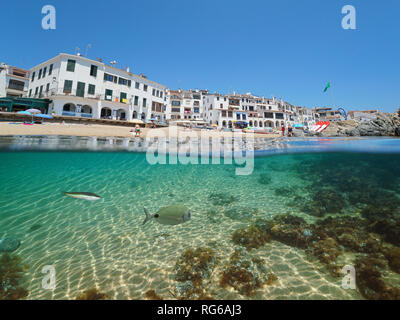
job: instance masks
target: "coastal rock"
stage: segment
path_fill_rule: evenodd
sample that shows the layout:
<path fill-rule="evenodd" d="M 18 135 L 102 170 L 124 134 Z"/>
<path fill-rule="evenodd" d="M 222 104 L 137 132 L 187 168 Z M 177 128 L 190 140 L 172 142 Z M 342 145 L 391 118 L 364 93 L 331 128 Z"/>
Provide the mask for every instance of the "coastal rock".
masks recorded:
<path fill-rule="evenodd" d="M 376 119 L 368 121 L 363 121 L 361 122 L 353 120 L 349 120 L 333 122 L 331 124 L 323 133 L 324 136 L 400 136 L 400 109 L 392 114 L 379 113 Z"/>

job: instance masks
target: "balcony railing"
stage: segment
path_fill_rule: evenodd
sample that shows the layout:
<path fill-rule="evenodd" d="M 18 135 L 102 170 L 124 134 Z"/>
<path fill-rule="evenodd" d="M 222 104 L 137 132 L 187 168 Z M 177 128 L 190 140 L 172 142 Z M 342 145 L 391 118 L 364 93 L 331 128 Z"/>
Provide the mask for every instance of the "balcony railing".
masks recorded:
<path fill-rule="evenodd" d="M 9 84 L 7 88 L 9 89 L 21 91 L 24 91 L 24 85 L 21 85 Z"/>
<path fill-rule="evenodd" d="M 89 94 L 87 91 L 83 92 L 79 92 L 75 89 L 69 90 L 65 90 L 62 88 L 55 88 L 57 89 L 52 89 L 44 92 L 31 95 L 31 97 L 35 98 L 39 98 L 50 97 L 59 95 L 68 96 L 72 96 L 92 99 L 103 100 L 122 103 L 127 104 L 131 104 L 133 99 L 130 98 L 122 99 L 124 101 L 121 101 L 120 96 L 100 94 Z"/>

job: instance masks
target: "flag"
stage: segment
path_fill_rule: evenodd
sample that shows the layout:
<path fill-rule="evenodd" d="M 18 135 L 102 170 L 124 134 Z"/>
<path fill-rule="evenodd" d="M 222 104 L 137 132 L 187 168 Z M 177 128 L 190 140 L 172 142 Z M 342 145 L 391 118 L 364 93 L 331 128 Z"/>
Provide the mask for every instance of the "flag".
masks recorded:
<path fill-rule="evenodd" d="M 325 93 L 328 89 L 329 87 L 330 89 L 330 82 L 328 82 L 324 90 Z"/>

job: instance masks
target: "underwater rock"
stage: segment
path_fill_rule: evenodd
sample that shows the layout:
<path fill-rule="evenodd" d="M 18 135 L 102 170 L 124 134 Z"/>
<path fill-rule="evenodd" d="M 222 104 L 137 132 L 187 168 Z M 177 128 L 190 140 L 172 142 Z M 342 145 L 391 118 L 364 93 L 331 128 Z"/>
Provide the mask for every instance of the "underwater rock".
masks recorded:
<path fill-rule="evenodd" d="M 177 259 L 175 266 L 175 280 L 182 283 L 181 285 L 177 285 L 178 299 L 199 299 L 203 297 L 209 296 L 207 289 L 203 281 L 209 279 L 217 263 L 217 258 L 213 249 L 208 247 L 202 247 L 194 249 L 189 248 Z"/>
<path fill-rule="evenodd" d="M 192 281 L 187 281 L 180 283 L 176 284 L 175 289 L 176 294 L 172 292 L 171 293 L 174 297 L 175 298 L 179 300 L 215 300 L 215 299 L 212 294 L 209 293 L 207 288 L 204 286 L 195 286 Z"/>
<path fill-rule="evenodd" d="M 390 218 L 382 219 L 378 218 L 372 219 L 372 217 L 369 221 L 370 223 L 367 229 L 370 231 L 381 235 L 382 239 L 387 242 L 396 246 L 400 246 L 400 219 L 393 217 Z"/>
<path fill-rule="evenodd" d="M 15 300 L 22 299 L 28 296 L 28 291 L 23 287 L 20 284 L 25 272 L 28 267 L 22 264 L 21 258 L 17 256 L 4 253 L 0 259 L 0 300 Z"/>
<path fill-rule="evenodd" d="M 271 237 L 269 233 L 265 232 L 261 229 L 253 225 L 248 227 L 239 229 L 234 232 L 232 236 L 232 241 L 236 244 L 245 247 L 248 251 L 254 248 L 258 248 L 265 245 L 266 243 L 270 241 Z"/>
<path fill-rule="evenodd" d="M 328 238 L 323 240 L 313 242 L 311 249 L 310 247 L 311 252 L 321 263 L 325 264 L 328 270 L 332 276 L 338 276 L 342 275 L 340 266 L 336 265 L 336 261 L 339 255 L 342 253 L 338 244 L 334 238 Z"/>
<path fill-rule="evenodd" d="M 264 260 L 259 258 L 255 259 L 250 257 L 244 250 L 237 249 L 231 256 L 229 262 L 225 267 L 220 276 L 220 286 L 224 288 L 230 286 L 241 294 L 249 297 L 254 296 L 257 290 L 263 288 L 267 281 L 269 275 L 266 269 Z"/>
<path fill-rule="evenodd" d="M 12 252 L 18 249 L 20 245 L 20 240 L 19 240 L 12 238 L 3 238 L 5 239 L 0 239 L 0 252 Z"/>
<path fill-rule="evenodd" d="M 400 248 L 398 247 L 391 247 L 385 249 L 384 254 L 387 260 L 388 260 L 388 264 L 391 270 L 397 273 L 400 273 Z"/>
<path fill-rule="evenodd" d="M 361 256 L 356 259 L 355 267 L 356 271 L 356 279 L 357 287 L 362 295 L 367 299 L 376 300 L 400 300 L 400 289 L 386 284 L 382 277 L 382 272 L 386 265 L 384 259 L 379 258 L 370 256 Z"/>
<path fill-rule="evenodd" d="M 305 235 L 303 230 L 307 230 L 312 232 L 309 226 L 305 221 L 305 220 L 299 217 L 291 215 L 280 215 L 273 218 L 273 223 L 268 225 L 270 235 L 272 239 L 283 243 L 287 245 L 295 247 L 304 249 L 308 247 L 310 243 L 313 239 L 313 237 L 308 235 L 307 231 Z"/>
<path fill-rule="evenodd" d="M 209 200 L 215 205 L 219 206 L 223 206 L 228 205 L 238 200 L 236 198 L 231 195 L 227 193 L 214 193 L 216 192 L 209 194 Z"/>
<path fill-rule="evenodd" d="M 92 288 L 92 289 L 87 290 L 76 297 L 76 300 L 104 300 L 109 299 L 109 296 L 107 294 L 103 293 L 97 289 L 96 288 Z"/>
<path fill-rule="evenodd" d="M 151 290 L 146 291 L 144 295 L 145 298 L 149 300 L 165 300 L 162 297 L 157 294 L 154 290 L 150 289 Z"/>
<path fill-rule="evenodd" d="M 269 176 L 271 175 L 265 174 L 264 173 L 259 176 L 258 181 L 260 184 L 267 185 L 271 183 L 272 182 L 272 178 Z"/>
<path fill-rule="evenodd" d="M 315 191 L 312 195 L 312 200 L 308 203 L 305 204 L 301 209 L 306 213 L 314 216 L 321 217 L 328 213 L 340 213 L 345 206 L 345 200 L 342 195 L 338 192 L 331 188 L 322 189 Z"/>

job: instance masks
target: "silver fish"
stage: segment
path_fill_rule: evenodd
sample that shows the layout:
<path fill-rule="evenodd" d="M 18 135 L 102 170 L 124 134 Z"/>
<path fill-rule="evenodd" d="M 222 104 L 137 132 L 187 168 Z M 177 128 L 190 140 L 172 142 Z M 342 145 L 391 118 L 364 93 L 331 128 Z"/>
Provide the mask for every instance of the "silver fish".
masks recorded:
<path fill-rule="evenodd" d="M 190 220 L 191 216 L 191 211 L 187 207 L 180 205 L 173 205 L 161 208 L 158 212 L 154 214 L 150 214 L 145 207 L 144 210 L 146 217 L 143 223 L 144 224 L 150 220 L 154 218 L 158 223 L 165 225 L 175 225 L 186 222 L 186 221 Z"/>
<path fill-rule="evenodd" d="M 64 195 L 74 198 L 86 200 L 91 201 L 95 201 L 100 199 L 101 197 L 93 193 L 87 192 L 63 192 Z"/>

